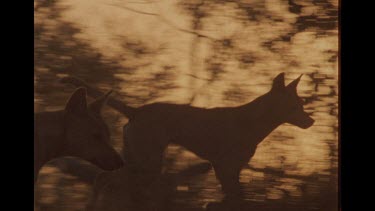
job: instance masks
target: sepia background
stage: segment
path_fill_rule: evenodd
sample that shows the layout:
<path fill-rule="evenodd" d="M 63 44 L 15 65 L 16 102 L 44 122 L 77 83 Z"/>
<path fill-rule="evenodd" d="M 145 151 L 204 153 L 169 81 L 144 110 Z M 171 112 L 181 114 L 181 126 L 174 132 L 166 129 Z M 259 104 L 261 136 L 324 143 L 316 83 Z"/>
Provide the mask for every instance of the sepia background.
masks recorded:
<path fill-rule="evenodd" d="M 286 83 L 303 74 L 297 93 L 306 100 L 305 108 L 317 122 L 306 131 L 287 124 L 279 127 L 259 145 L 257 152 L 247 167 L 242 171 L 240 181 L 245 188 L 246 200 L 262 207 L 285 208 L 289 210 L 337 210 L 338 176 L 338 0 L 155 0 L 34 0 L 34 56 L 35 112 L 62 109 L 74 88 L 58 81 L 61 77 L 69 75 L 78 77 L 103 91 L 114 90 L 113 96 L 135 106 L 156 102 L 186 103 L 204 108 L 232 106 L 244 104 L 269 91 L 273 78 L 280 72 L 285 72 Z M 91 185 L 64 171 L 53 162 L 42 169 L 35 190 L 35 210 L 83 210 L 91 193 Z M 212 170 L 206 173 L 179 183 L 175 196 L 169 201 L 181 209 L 200 210 L 209 202 L 218 201 L 223 197 L 219 184 Z M 171 145 L 167 152 L 166 171 L 176 171 L 203 161 L 179 146 Z M 104 112 L 105 119 L 110 127 L 113 146 L 120 152 L 122 145 L 122 127 L 127 121 L 126 117 L 107 107 Z"/>

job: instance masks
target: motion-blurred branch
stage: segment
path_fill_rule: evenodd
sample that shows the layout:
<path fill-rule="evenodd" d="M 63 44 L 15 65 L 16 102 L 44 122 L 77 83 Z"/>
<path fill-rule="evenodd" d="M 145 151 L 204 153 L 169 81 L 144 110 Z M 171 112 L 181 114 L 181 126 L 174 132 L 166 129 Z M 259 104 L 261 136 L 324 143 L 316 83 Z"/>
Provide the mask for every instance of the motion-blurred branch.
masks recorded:
<path fill-rule="evenodd" d="M 159 14 L 155 13 L 146 12 L 137 10 L 129 7 L 117 5 L 111 4 L 107 4 L 107 5 L 120 8 L 133 12 L 140 14 L 154 16 L 158 17 L 160 20 L 169 26 L 181 32 L 192 34 L 198 37 L 205 38 L 211 40 L 211 41 L 215 41 L 216 39 L 207 35 L 202 34 L 196 31 L 185 29 L 179 27 L 174 24 Z"/>

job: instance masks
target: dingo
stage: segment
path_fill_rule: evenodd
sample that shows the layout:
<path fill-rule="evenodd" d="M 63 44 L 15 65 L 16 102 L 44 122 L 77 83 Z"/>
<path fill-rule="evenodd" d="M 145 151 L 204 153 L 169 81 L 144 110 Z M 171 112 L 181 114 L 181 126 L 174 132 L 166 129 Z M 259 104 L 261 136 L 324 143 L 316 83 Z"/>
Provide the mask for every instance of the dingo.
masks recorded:
<path fill-rule="evenodd" d="M 188 105 L 182 105 L 163 103 L 154 103 L 135 108 L 109 97 L 108 104 L 129 118 L 129 122 L 124 127 L 124 143 L 125 159 L 138 172 L 140 177 L 149 178 L 144 181 L 152 181 L 160 175 L 162 163 L 163 152 L 169 143 L 174 143 L 183 146 L 200 157 L 211 162 L 217 178 L 220 182 L 226 197 L 237 197 L 241 195 L 239 179 L 240 172 L 244 165 L 248 163 L 254 154 L 259 143 L 282 123 L 289 123 L 304 129 L 308 128 L 313 125 L 314 121 L 303 109 L 303 101 L 297 94 L 297 86 L 302 75 L 286 86 L 284 82 L 284 73 L 280 73 L 274 80 L 270 91 L 251 102 L 237 107 L 199 108 Z M 62 82 L 86 87 L 89 95 L 94 97 L 101 96 L 101 92 L 91 87 L 79 79 L 71 77 L 65 77 Z"/>

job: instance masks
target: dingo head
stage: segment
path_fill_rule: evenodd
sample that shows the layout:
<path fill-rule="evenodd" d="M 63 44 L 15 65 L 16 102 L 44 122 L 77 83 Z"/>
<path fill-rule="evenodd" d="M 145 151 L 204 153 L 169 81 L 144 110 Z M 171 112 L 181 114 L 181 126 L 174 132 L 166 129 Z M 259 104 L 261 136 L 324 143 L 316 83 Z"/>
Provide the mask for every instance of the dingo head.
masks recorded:
<path fill-rule="evenodd" d="M 283 122 L 289 123 L 304 129 L 308 128 L 313 125 L 314 121 L 309 115 L 309 114 L 304 111 L 303 107 L 304 101 L 298 96 L 297 91 L 297 86 L 299 82 L 302 75 L 297 78 L 290 83 L 285 87 L 284 80 L 284 73 L 280 73 L 274 80 L 270 94 L 272 96 L 272 100 L 274 105 L 274 109 L 275 115 L 279 116 Z"/>
<path fill-rule="evenodd" d="M 109 92 L 88 105 L 86 99 L 86 88 L 78 88 L 69 99 L 64 112 L 64 139 L 65 146 L 63 146 L 65 155 L 70 156 L 74 156 L 82 158 L 92 163 L 105 170 L 114 170 L 119 168 L 123 165 L 123 161 L 116 151 L 110 146 L 110 135 L 108 127 L 101 117 L 101 109 L 105 104 L 109 95 L 112 92 Z"/>

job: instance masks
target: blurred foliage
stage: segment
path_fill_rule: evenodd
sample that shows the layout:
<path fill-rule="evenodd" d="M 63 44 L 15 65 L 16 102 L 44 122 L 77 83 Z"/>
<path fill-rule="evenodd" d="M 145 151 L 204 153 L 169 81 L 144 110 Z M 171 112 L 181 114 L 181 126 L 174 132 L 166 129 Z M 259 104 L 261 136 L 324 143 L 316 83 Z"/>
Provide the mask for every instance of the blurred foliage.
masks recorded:
<path fill-rule="evenodd" d="M 334 210 L 337 200 L 337 163 L 338 140 L 337 135 L 338 95 L 338 0 L 222 0 L 160 1 L 146 0 L 126 1 L 88 0 L 84 1 L 34 0 L 34 56 L 35 112 L 62 108 L 74 88 L 59 83 L 58 78 L 67 75 L 73 75 L 102 90 L 115 89 L 114 96 L 132 105 L 137 106 L 153 102 L 166 101 L 176 103 L 186 103 L 202 107 L 233 106 L 248 102 L 269 90 L 272 79 L 280 72 L 286 72 L 287 83 L 300 74 L 305 74 L 298 89 L 300 95 L 305 99 L 306 107 L 316 121 L 315 126 L 307 132 L 285 125 L 276 130 L 262 143 L 253 159 L 241 175 L 241 181 L 246 191 L 250 209 L 275 209 L 282 207 L 289 210 Z M 35 201 L 39 210 L 82 210 L 88 201 L 92 187 L 78 176 L 67 174 L 58 162 L 43 168 L 36 189 Z M 206 202 L 219 201 L 222 196 L 214 174 L 211 170 L 208 174 L 196 176 L 180 183 L 189 190 L 178 190 L 171 200 L 171 207 L 201 210 Z M 202 161 L 182 147 L 170 146 L 165 163 L 167 172 L 175 172 Z M 126 118 L 108 108 L 104 114 L 110 128 L 114 146 L 120 151 L 122 144 L 122 125 L 127 122 Z"/>

